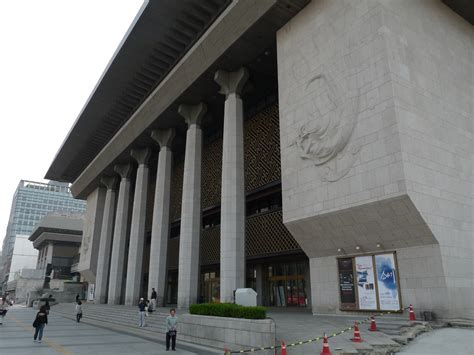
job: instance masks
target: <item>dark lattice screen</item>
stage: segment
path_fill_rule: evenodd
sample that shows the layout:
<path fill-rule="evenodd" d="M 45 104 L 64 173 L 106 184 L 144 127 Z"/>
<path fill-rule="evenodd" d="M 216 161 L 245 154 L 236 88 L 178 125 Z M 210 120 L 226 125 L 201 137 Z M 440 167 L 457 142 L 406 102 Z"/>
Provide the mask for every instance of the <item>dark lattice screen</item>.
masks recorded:
<path fill-rule="evenodd" d="M 218 139 L 203 147 L 202 164 L 202 182 L 201 186 L 202 196 L 202 209 L 220 204 L 222 167 L 222 139 Z"/>
<path fill-rule="evenodd" d="M 281 176 L 280 157 L 279 124 L 278 105 L 274 104 L 259 112 L 252 118 L 245 122 L 244 149 L 246 191 L 248 192 L 274 181 L 280 180 Z"/>
<path fill-rule="evenodd" d="M 202 231 L 201 235 L 200 252 L 200 264 L 205 265 L 219 263 L 220 261 L 220 226 L 216 226 Z"/>
<path fill-rule="evenodd" d="M 171 185 L 170 202 L 170 220 L 174 221 L 180 218 L 181 210 L 182 189 L 183 185 L 184 160 L 174 165 L 172 175 Z"/>
<path fill-rule="evenodd" d="M 264 214 L 248 218 L 246 224 L 246 257 L 264 256 L 263 255 L 296 250 L 301 250 L 298 244 L 284 225 L 282 221 L 282 210 Z"/>

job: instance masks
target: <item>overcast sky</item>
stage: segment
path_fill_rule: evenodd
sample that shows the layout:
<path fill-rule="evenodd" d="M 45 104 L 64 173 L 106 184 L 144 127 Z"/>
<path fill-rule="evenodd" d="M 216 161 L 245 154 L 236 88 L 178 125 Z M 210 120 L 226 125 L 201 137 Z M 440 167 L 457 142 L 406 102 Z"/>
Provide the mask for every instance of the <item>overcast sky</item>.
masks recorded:
<path fill-rule="evenodd" d="M 60 146 L 114 52 L 144 1 L 141 0 L 0 0 L 0 152 L 1 156 L 0 207 L 0 249 L 5 234 L 14 192 L 20 179 L 42 181 L 48 168 Z"/>

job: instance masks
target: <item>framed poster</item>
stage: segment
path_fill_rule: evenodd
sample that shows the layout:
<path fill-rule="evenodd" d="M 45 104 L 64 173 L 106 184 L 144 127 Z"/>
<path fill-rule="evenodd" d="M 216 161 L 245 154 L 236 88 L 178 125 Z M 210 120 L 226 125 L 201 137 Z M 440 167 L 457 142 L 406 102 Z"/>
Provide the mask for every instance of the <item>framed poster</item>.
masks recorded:
<path fill-rule="evenodd" d="M 378 288 L 378 295 L 380 307 L 381 310 L 390 310 L 397 311 L 401 309 L 399 293 L 398 277 L 395 262 L 395 256 L 393 252 L 388 254 L 381 254 L 375 255 L 376 268 Z"/>
<path fill-rule="evenodd" d="M 373 310 L 377 309 L 377 298 L 375 286 L 374 269 L 372 256 L 361 256 L 355 258 L 356 272 L 356 276 L 358 299 L 358 310 Z"/>
<path fill-rule="evenodd" d="M 352 258 L 338 258 L 339 279 L 340 297 L 341 304 L 341 308 L 347 310 L 356 309 L 356 297 L 354 283 L 353 260 Z"/>

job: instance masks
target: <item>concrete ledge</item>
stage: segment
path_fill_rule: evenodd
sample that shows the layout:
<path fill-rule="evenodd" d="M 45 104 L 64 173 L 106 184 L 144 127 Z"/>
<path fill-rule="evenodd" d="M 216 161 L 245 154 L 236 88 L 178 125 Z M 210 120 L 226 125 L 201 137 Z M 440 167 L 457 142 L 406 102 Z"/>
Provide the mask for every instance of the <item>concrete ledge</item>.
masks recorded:
<path fill-rule="evenodd" d="M 219 348 L 229 348 L 233 350 L 247 349 L 249 348 L 275 346 L 275 322 L 271 319 L 255 320 L 194 315 L 187 314 L 180 316 L 179 328 L 180 338 L 190 342 L 206 345 Z M 265 352 L 260 353 L 265 355 Z"/>

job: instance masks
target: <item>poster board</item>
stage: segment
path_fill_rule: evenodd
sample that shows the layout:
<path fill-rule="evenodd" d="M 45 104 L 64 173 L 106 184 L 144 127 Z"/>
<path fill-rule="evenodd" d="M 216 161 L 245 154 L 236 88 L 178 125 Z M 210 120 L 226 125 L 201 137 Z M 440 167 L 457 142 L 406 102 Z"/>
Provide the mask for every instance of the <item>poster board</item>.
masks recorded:
<path fill-rule="evenodd" d="M 345 310 L 352 310 L 357 309 L 356 300 L 354 281 L 353 262 L 353 258 L 338 258 L 339 282 L 339 288 L 340 294 L 341 308 Z"/>
<path fill-rule="evenodd" d="M 363 310 L 372 310 L 377 309 L 377 298 L 375 286 L 375 280 L 373 260 L 373 256 L 361 256 L 355 258 L 356 274 L 356 279 L 358 299 L 358 309 Z"/>
<path fill-rule="evenodd" d="M 382 311 L 397 311 L 401 310 L 401 304 L 398 272 L 395 252 L 387 252 L 383 253 L 337 258 L 338 263 L 340 303 L 340 310 Z"/>
<path fill-rule="evenodd" d="M 398 277 L 395 259 L 395 255 L 391 253 L 389 254 L 383 254 L 375 255 L 375 261 L 377 273 L 378 295 L 380 307 L 381 310 L 392 310 L 396 311 L 401 309 L 399 293 Z"/>

